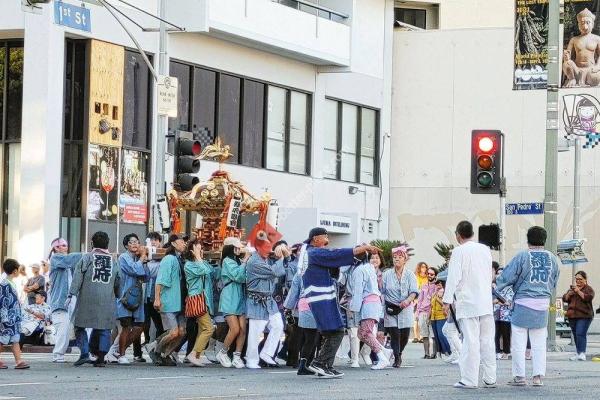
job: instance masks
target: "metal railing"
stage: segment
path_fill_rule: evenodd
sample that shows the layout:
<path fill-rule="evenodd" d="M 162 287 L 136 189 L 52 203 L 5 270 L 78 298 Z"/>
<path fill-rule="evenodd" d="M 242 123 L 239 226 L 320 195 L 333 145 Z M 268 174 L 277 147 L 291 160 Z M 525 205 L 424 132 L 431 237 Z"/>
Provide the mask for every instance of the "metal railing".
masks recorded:
<path fill-rule="evenodd" d="M 349 17 L 349 15 L 308 1 L 302 0 L 272 0 L 272 1 L 288 7 L 294 8 L 311 14 L 337 22 L 341 22 Z"/>

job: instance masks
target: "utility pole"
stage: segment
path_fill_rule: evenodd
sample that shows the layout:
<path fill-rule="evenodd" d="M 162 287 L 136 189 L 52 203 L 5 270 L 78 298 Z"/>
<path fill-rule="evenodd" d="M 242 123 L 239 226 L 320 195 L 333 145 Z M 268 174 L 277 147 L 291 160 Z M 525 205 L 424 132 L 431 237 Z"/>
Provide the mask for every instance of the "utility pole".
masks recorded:
<path fill-rule="evenodd" d="M 581 159 L 581 140 L 579 136 L 576 136 L 575 143 L 575 150 L 574 173 L 574 194 L 573 217 L 573 239 L 580 239 L 580 181 Z M 576 262 L 572 262 L 572 275 L 571 277 L 572 283 L 574 286 L 575 284 Z"/>
<path fill-rule="evenodd" d="M 502 132 L 500 136 L 502 150 L 501 157 L 501 168 L 500 189 L 499 193 L 500 201 L 500 212 L 499 219 L 500 235 L 499 264 L 502 269 L 506 264 L 506 206 L 507 184 L 504 171 L 505 171 L 505 136 Z"/>
<path fill-rule="evenodd" d="M 557 178 L 558 156 L 557 146 L 558 142 L 558 107 L 559 69 L 559 39 L 560 17 L 560 0 L 549 0 L 548 31 L 548 41 L 547 45 L 548 59 L 547 67 L 548 71 L 546 115 L 546 150 L 545 173 L 544 224 L 547 234 L 546 249 L 554 254 L 557 250 L 557 197 L 558 182 Z M 555 307 L 556 289 L 554 289 L 550 306 L 548 326 L 548 349 L 552 351 L 556 350 L 556 312 Z"/>
<path fill-rule="evenodd" d="M 155 199 L 164 199 L 165 195 L 165 158 L 166 138 L 168 127 L 168 116 L 159 114 L 157 122 L 157 137 L 155 153 Z M 166 24 L 164 21 L 166 17 L 166 0 L 158 0 L 160 24 L 159 27 L 159 66 L 158 70 L 159 75 L 168 75 L 167 39 L 168 41 Z M 169 218 L 168 215 L 161 218 Z M 157 225 L 155 221 L 155 231 Z M 164 228 L 161 225 L 161 230 Z"/>

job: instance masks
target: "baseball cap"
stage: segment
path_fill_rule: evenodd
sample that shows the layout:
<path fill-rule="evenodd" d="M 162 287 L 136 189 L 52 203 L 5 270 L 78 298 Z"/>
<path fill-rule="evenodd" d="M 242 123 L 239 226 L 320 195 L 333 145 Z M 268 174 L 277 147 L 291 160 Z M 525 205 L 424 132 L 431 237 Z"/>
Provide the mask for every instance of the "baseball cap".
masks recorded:
<path fill-rule="evenodd" d="M 244 246 L 241 242 L 239 238 L 235 237 L 228 237 L 224 239 L 223 244 L 224 245 L 231 245 L 238 248 L 243 248 Z"/>
<path fill-rule="evenodd" d="M 324 235 L 328 234 L 327 230 L 325 228 L 319 227 L 315 227 L 310 230 L 308 238 L 306 239 L 304 243 L 310 243 L 315 236 Z"/>

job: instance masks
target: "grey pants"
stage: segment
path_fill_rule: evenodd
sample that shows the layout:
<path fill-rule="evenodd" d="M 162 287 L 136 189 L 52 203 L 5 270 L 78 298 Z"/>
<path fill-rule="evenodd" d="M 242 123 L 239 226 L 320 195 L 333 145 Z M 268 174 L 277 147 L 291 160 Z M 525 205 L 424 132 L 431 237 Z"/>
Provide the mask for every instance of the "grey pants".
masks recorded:
<path fill-rule="evenodd" d="M 315 361 L 328 367 L 333 367 L 334 362 L 337 351 L 341 343 L 344 336 L 344 330 L 337 330 L 335 331 L 327 331 L 321 332 L 322 344 L 320 350 L 316 356 Z"/>

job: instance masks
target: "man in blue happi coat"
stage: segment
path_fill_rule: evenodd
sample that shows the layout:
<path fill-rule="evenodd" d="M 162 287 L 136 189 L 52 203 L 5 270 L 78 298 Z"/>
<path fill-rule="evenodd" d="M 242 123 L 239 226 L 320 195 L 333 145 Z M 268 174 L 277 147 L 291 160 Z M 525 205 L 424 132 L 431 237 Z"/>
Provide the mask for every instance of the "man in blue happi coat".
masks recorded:
<path fill-rule="evenodd" d="M 302 279 L 303 295 L 307 300 L 316 321 L 317 327 L 323 339 L 322 347 L 308 369 L 322 377 L 338 378 L 344 375 L 333 368 L 336 353 L 344 336 L 343 325 L 338 303 L 336 281 L 332 276 L 341 267 L 353 264 L 355 256 L 360 256 L 366 253 L 372 253 L 379 250 L 376 246 L 362 245 L 354 248 L 328 249 L 324 248 L 329 244 L 327 231 L 323 228 L 312 228 L 307 240 L 306 254 L 300 257 L 298 268 L 303 269 Z"/>

